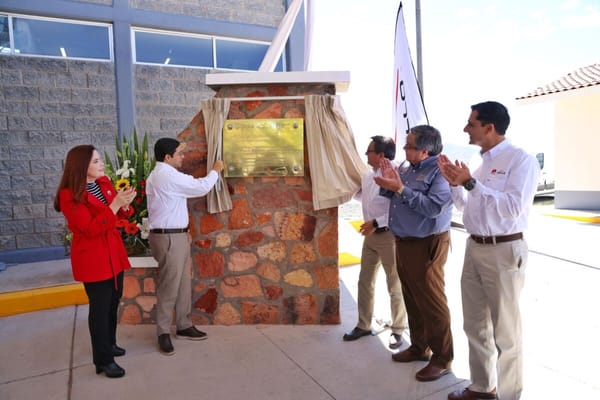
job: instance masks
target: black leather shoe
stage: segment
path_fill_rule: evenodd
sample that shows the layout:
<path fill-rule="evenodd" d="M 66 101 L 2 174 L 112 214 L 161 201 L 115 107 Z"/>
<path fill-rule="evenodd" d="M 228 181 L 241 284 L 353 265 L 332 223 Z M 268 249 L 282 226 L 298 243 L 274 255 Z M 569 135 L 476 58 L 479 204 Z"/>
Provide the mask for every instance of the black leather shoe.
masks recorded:
<path fill-rule="evenodd" d="M 117 345 L 113 345 L 112 348 L 112 354 L 114 357 L 118 357 L 123 356 L 126 354 L 126 350 L 125 349 L 120 347 Z"/>
<path fill-rule="evenodd" d="M 179 339 L 200 340 L 204 340 L 208 337 L 206 333 L 199 330 L 194 326 L 192 325 L 191 327 L 181 330 L 177 330 L 176 333 L 176 338 Z"/>
<path fill-rule="evenodd" d="M 96 373 L 100 375 L 103 371 L 107 377 L 112 378 L 119 378 L 124 376 L 125 374 L 125 370 L 117 364 L 113 362 L 103 366 L 96 366 Z"/>
<path fill-rule="evenodd" d="M 172 355 L 176 352 L 175 351 L 171 342 L 169 334 L 162 334 L 158 336 L 158 340 L 159 348 L 160 352 L 165 355 Z"/>
<path fill-rule="evenodd" d="M 403 339 L 401 334 L 393 333 L 390 335 L 388 347 L 393 350 L 397 349 L 401 347 L 403 343 Z"/>
<path fill-rule="evenodd" d="M 358 339 L 364 336 L 371 335 L 371 331 L 369 330 L 365 330 L 358 327 L 355 327 L 350 333 L 344 334 L 343 339 L 345 341 L 353 341 Z"/>

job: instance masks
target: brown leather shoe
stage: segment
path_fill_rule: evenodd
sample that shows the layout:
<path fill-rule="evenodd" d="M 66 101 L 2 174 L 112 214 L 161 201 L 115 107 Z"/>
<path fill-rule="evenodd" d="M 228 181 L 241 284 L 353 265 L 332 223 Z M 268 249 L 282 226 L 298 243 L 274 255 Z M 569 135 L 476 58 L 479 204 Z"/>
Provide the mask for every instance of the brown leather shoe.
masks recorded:
<path fill-rule="evenodd" d="M 434 381 L 451 372 L 451 368 L 445 368 L 438 366 L 436 366 L 431 361 L 428 365 L 416 373 L 415 377 L 419 381 L 425 382 Z"/>
<path fill-rule="evenodd" d="M 418 352 L 415 348 L 411 346 L 407 349 L 403 351 L 398 353 L 392 354 L 392 360 L 398 362 L 403 362 L 424 361 L 429 361 L 432 355 L 431 350 L 428 350 L 423 353 Z"/>
<path fill-rule="evenodd" d="M 473 391 L 467 388 L 463 388 L 465 389 L 454 391 L 448 395 L 448 400 L 466 400 L 493 399 L 497 399 L 496 392 L 496 388 L 490 392 L 479 392 Z"/>

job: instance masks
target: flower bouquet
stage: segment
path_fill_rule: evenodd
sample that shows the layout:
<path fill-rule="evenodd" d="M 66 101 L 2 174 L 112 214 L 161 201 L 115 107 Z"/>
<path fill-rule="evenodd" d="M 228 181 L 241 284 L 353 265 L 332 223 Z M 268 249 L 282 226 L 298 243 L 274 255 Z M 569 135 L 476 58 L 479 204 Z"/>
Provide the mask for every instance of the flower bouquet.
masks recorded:
<path fill-rule="evenodd" d="M 125 212 L 120 211 L 117 226 L 121 233 L 128 255 L 132 256 L 149 254 L 148 236 L 149 232 L 146 190 L 146 180 L 155 163 L 154 157 L 150 158 L 148 148 L 148 139 L 146 133 L 140 143 L 136 130 L 129 137 L 116 135 L 116 157 L 112 160 L 108 153 L 104 150 L 105 166 L 105 171 L 114 183 L 116 189 L 120 190 L 130 187 L 136 187 L 137 196 Z"/>

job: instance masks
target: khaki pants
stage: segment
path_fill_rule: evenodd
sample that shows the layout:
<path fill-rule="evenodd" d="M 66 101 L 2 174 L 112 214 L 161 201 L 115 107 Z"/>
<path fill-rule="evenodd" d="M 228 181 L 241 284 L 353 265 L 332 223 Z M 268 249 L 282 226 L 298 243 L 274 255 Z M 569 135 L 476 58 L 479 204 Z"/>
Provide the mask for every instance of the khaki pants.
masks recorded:
<path fill-rule="evenodd" d="M 407 316 L 403 298 L 401 285 L 396 268 L 395 255 L 395 240 L 391 231 L 374 233 L 364 238 L 361 259 L 361 267 L 358 285 L 358 308 L 359 320 L 357 326 L 362 329 L 370 330 L 373 316 L 375 284 L 380 265 L 382 265 L 386 275 L 387 287 L 390 298 L 391 316 L 391 326 L 392 332 L 400 334 L 407 329 Z"/>
<path fill-rule="evenodd" d="M 479 244 L 469 238 L 467 241 L 461 283 L 464 323 L 464 328 L 469 344 L 469 362 L 472 385 L 470 387 L 473 391 L 488 392 L 497 387 L 498 398 L 505 400 L 515 400 L 520 398 L 523 386 L 522 379 L 523 366 L 522 353 L 522 330 L 519 303 L 520 294 L 524 283 L 528 252 L 527 242 L 520 240 L 495 244 Z"/>
<path fill-rule="evenodd" d="M 190 239 L 187 233 L 163 234 L 150 233 L 149 242 L 153 256 L 158 263 L 159 272 L 156 292 L 157 296 L 157 335 L 170 333 L 170 329 L 173 318 L 173 310 L 175 310 L 177 330 L 183 330 L 193 325 L 190 318 L 191 308 L 191 295 L 190 244 Z"/>

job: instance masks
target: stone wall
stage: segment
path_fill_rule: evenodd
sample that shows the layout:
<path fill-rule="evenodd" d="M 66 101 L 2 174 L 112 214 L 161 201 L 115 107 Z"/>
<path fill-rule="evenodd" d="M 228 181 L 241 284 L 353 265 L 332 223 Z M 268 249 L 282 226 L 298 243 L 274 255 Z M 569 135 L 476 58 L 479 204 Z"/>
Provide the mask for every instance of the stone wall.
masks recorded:
<path fill-rule="evenodd" d="M 165 12 L 176 14 L 189 15 L 200 15 L 206 18 L 235 22 L 256 24 L 275 27 L 279 25 L 280 21 L 286 10 L 285 4 L 285 0 L 217 0 L 163 0 L 159 1 L 153 0 L 129 0 L 129 4 L 130 8 Z"/>
<path fill-rule="evenodd" d="M 227 183 L 233 204 L 233 210 L 209 215 L 205 198 L 189 199 L 188 204 L 191 218 L 193 295 L 193 321 L 198 324 L 339 324 L 338 233 L 338 208 L 315 211 L 312 204 L 312 188 L 305 145 L 305 177 L 264 177 L 228 178 Z M 136 268 L 127 272 L 120 316 L 121 323 L 155 323 L 155 293 L 157 269 Z M 287 118 L 305 117 L 303 100 L 286 100 L 282 101 L 232 101 L 229 119 Z M 184 168 L 187 172 L 197 177 L 206 175 L 206 143 L 203 118 L 200 111 L 186 129 L 179 134 L 179 138 L 188 143 Z M 328 85 L 291 85 L 287 86 L 245 86 L 233 88 L 222 88 L 217 95 L 221 97 L 257 97 L 264 96 L 332 93 L 335 89 Z"/>
<path fill-rule="evenodd" d="M 63 245 L 64 224 L 62 216 L 54 211 L 52 204 L 62 169 L 62 162 L 68 150 L 75 144 L 92 143 L 99 147 L 113 143 L 117 127 L 115 100 L 114 69 L 112 63 L 78 61 L 46 58 L 0 56 L 0 250 L 8 250 Z"/>
<path fill-rule="evenodd" d="M 201 101 L 214 96 L 214 91 L 205 85 L 205 77 L 208 70 L 196 68 L 184 68 L 144 65 L 135 65 L 134 71 L 135 77 L 135 101 L 136 127 L 140 133 L 147 133 L 149 137 L 149 143 L 154 143 L 158 138 L 166 136 L 173 137 L 187 126 L 191 116 L 196 114 Z"/>

